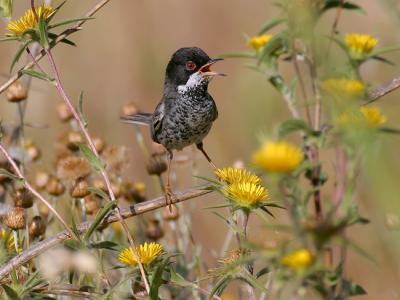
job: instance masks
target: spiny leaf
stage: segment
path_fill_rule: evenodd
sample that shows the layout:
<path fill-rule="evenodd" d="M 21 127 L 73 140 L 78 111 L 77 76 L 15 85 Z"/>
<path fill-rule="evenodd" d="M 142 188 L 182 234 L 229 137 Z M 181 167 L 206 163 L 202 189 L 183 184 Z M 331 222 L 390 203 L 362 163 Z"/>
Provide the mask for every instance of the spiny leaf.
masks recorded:
<path fill-rule="evenodd" d="M 341 6 L 344 9 L 350 10 L 354 10 L 359 12 L 365 14 L 365 12 L 361 7 L 357 5 L 346 1 L 343 4 L 343 1 L 339 0 L 327 0 L 325 5 L 323 9 L 321 10 L 324 12 L 328 10 L 333 8 L 337 8 Z"/>
<path fill-rule="evenodd" d="M 70 19 L 62 21 L 52 24 L 49 25 L 49 28 L 55 28 L 61 26 L 66 25 L 80 21 L 85 21 L 95 19 L 94 17 L 80 17 L 82 18 L 78 18 Z"/>
<path fill-rule="evenodd" d="M 154 274 L 152 279 L 151 284 L 149 295 L 149 299 L 152 300 L 159 300 L 158 293 L 159 295 L 159 289 L 163 282 L 163 278 L 162 277 L 164 270 L 168 264 L 169 262 L 169 257 L 165 257 L 161 264 L 159 264 Z"/>
<path fill-rule="evenodd" d="M 64 241 L 64 246 L 72 250 L 76 251 L 81 249 L 85 247 L 84 246 L 82 242 L 73 239 L 69 239 L 69 240 Z"/>
<path fill-rule="evenodd" d="M 39 33 L 40 43 L 43 48 L 46 49 L 49 47 L 48 35 L 47 30 L 47 25 L 46 20 L 42 17 L 44 16 L 40 16 L 39 19 Z"/>
<path fill-rule="evenodd" d="M 21 300 L 21 299 L 16 291 L 10 287 L 4 284 L 2 284 L 2 288 L 3 288 L 6 294 L 10 300 Z"/>
<path fill-rule="evenodd" d="M 31 69 L 25 69 L 27 70 L 22 70 L 21 73 L 28 75 L 32 77 L 37 78 L 41 80 L 47 81 L 53 84 L 57 84 L 54 82 L 56 82 L 54 78 L 49 77 L 47 74 Z"/>
<path fill-rule="evenodd" d="M 10 71 L 11 73 L 15 65 L 19 60 L 21 56 L 24 52 L 25 50 L 32 41 L 30 40 L 28 40 L 22 45 L 21 46 L 16 53 L 12 61 L 10 68 Z"/>
<path fill-rule="evenodd" d="M 288 19 L 285 17 L 277 17 L 275 18 L 274 18 L 269 21 L 268 21 L 264 24 L 262 26 L 259 32 L 258 31 L 258 35 L 261 35 L 268 31 L 274 27 L 286 21 Z"/>
<path fill-rule="evenodd" d="M 80 144 L 79 147 L 80 150 L 85 157 L 92 166 L 93 167 L 98 171 L 101 172 L 105 170 L 105 166 L 103 162 L 96 156 L 88 146 L 84 144 Z"/>
<path fill-rule="evenodd" d="M 302 132 L 308 133 L 312 132 L 312 130 L 309 126 L 304 120 L 300 119 L 290 119 L 280 124 L 278 131 L 278 138 L 282 138 L 291 133 L 297 131 L 304 131 Z"/>
<path fill-rule="evenodd" d="M 116 206 L 116 202 L 114 201 L 110 201 L 99 211 L 88 230 L 86 232 L 83 239 L 88 240 L 100 224 L 111 209 L 112 209 Z"/>
<path fill-rule="evenodd" d="M 0 169 L 0 175 L 4 176 L 10 179 L 20 181 L 24 181 L 24 179 L 12 173 L 5 169 L 1 168 Z"/>
<path fill-rule="evenodd" d="M 84 116 L 83 111 L 83 99 L 84 95 L 82 90 L 79 97 L 79 114 L 81 119 L 83 123 L 85 128 L 87 128 L 88 127 L 88 123 Z"/>
<path fill-rule="evenodd" d="M 182 287 L 193 287 L 196 285 L 189 281 L 188 281 L 183 277 L 179 274 L 177 273 L 172 269 L 171 268 L 170 273 L 171 276 L 170 281 L 173 283 Z"/>
<path fill-rule="evenodd" d="M 101 198 L 105 200 L 109 200 L 109 195 L 102 190 L 96 187 L 90 187 L 89 186 L 88 191 L 95 194 Z"/>
<path fill-rule="evenodd" d="M 103 242 L 95 243 L 90 245 L 91 248 L 100 249 L 106 249 L 114 251 L 117 251 L 117 249 L 119 246 L 118 244 L 111 241 L 101 241 Z"/>

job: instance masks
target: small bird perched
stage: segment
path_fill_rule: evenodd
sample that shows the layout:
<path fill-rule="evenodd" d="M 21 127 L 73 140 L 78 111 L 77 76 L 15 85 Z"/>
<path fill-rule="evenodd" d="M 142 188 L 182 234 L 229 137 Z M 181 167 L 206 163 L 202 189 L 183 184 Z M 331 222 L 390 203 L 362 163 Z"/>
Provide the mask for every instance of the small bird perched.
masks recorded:
<path fill-rule="evenodd" d="M 195 47 L 178 49 L 172 56 L 167 66 L 164 87 L 163 95 L 160 102 L 153 113 L 141 113 L 129 116 L 123 117 L 122 120 L 128 123 L 150 125 L 152 139 L 157 143 L 162 144 L 166 149 L 168 153 L 168 164 L 167 183 L 165 186 L 165 195 L 167 204 L 172 204 L 172 199 L 173 195 L 170 183 L 170 168 L 173 157 L 173 150 L 181 150 L 185 147 L 194 144 L 201 151 L 212 166 L 216 168 L 211 159 L 203 147 L 203 140 L 211 129 L 213 122 L 218 118 L 218 113 L 216 105 L 212 97 L 208 92 L 208 83 L 217 75 L 224 75 L 210 70 L 211 65 L 223 59 L 211 59 L 202 49 Z"/>

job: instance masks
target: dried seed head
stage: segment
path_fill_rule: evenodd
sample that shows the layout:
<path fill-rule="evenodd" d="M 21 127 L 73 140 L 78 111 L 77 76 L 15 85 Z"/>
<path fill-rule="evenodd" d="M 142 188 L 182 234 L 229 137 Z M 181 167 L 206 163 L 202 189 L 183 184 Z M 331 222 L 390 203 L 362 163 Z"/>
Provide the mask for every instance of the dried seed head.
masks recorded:
<path fill-rule="evenodd" d="M 43 204 L 39 204 L 39 212 L 43 219 L 47 219 L 48 216 L 50 212 L 49 208 L 45 205 Z"/>
<path fill-rule="evenodd" d="M 133 183 L 127 182 L 129 183 L 125 183 L 124 188 L 124 193 L 125 199 L 129 202 L 139 203 L 142 202 L 146 201 L 146 188 L 145 184 L 141 182 L 137 182 Z"/>
<path fill-rule="evenodd" d="M 93 181 L 93 185 L 94 187 L 99 189 L 105 192 L 107 192 L 107 187 L 103 179 L 98 178 Z"/>
<path fill-rule="evenodd" d="M 149 175 L 157 175 L 159 176 L 167 170 L 167 164 L 164 158 L 161 156 L 157 154 L 152 154 L 147 164 L 146 168 Z"/>
<path fill-rule="evenodd" d="M 41 152 L 39 148 L 35 145 L 31 145 L 25 148 L 25 152 L 30 161 L 34 161 L 38 160 L 41 156 Z"/>
<path fill-rule="evenodd" d="M 36 174 L 35 179 L 35 185 L 37 188 L 42 190 L 43 189 L 47 186 L 48 182 L 49 182 L 50 176 L 47 172 L 42 171 L 38 171 Z"/>
<path fill-rule="evenodd" d="M 85 197 L 85 206 L 86 214 L 91 215 L 95 214 L 99 211 L 100 207 L 100 202 L 98 198 L 94 195 L 92 194 L 90 195 Z"/>
<path fill-rule="evenodd" d="M 58 196 L 62 195 L 65 191 L 65 187 L 59 179 L 55 177 L 51 177 L 48 182 L 46 189 L 49 194 L 53 196 Z"/>
<path fill-rule="evenodd" d="M 85 179 L 81 178 L 77 180 L 76 181 L 70 191 L 70 193 L 71 197 L 76 198 L 83 198 L 89 195 L 90 193 L 88 189 L 89 188 L 89 184 L 88 183 Z"/>
<path fill-rule="evenodd" d="M 122 116 L 125 117 L 136 114 L 140 112 L 138 107 L 134 102 L 130 102 L 126 104 L 122 107 Z"/>
<path fill-rule="evenodd" d="M 161 156 L 166 154 L 166 150 L 164 146 L 160 144 L 153 142 L 152 143 L 151 147 L 153 155 L 156 154 Z"/>
<path fill-rule="evenodd" d="M 65 103 L 60 103 L 56 108 L 58 116 L 61 122 L 67 122 L 73 118 L 73 114 L 72 113 L 68 107 Z"/>
<path fill-rule="evenodd" d="M 80 132 L 74 131 L 68 131 L 70 132 L 65 132 L 60 135 L 57 140 L 57 145 L 58 143 L 59 148 L 64 149 L 66 148 L 72 151 L 75 151 L 79 149 L 79 144 L 83 143 L 85 141 L 84 140 Z"/>
<path fill-rule="evenodd" d="M 164 220 L 169 221 L 174 221 L 178 220 L 180 215 L 179 216 L 179 211 L 176 205 L 172 205 L 171 207 L 164 207 L 162 215 Z"/>
<path fill-rule="evenodd" d="M 46 224 L 44 220 L 43 220 L 41 216 L 34 216 L 29 225 L 29 235 L 33 237 L 34 238 L 42 236 L 45 233 L 46 229 Z"/>
<path fill-rule="evenodd" d="M 105 149 L 106 145 L 106 144 L 104 140 L 98 137 L 94 137 L 92 140 L 97 152 L 100 153 Z"/>
<path fill-rule="evenodd" d="M 7 227 L 8 227 L 13 230 L 17 230 L 25 228 L 26 223 L 25 210 L 24 208 L 19 207 L 15 207 L 5 216 L 4 223 Z"/>
<path fill-rule="evenodd" d="M 34 197 L 32 193 L 27 189 L 23 187 L 16 189 L 16 191 L 14 192 L 12 197 L 14 202 L 14 206 L 17 207 L 25 208 L 29 208 L 33 206 L 33 201 Z"/>
<path fill-rule="evenodd" d="M 158 240 L 164 236 L 164 232 L 160 225 L 160 224 L 159 220 L 155 219 L 152 219 L 147 225 L 146 232 L 146 237 L 151 240 L 153 241 L 157 241 Z"/>
<path fill-rule="evenodd" d="M 106 164 L 108 170 L 118 174 L 128 165 L 127 162 L 128 162 L 127 151 L 126 147 L 122 146 L 112 146 L 111 148 L 105 149 L 102 155 L 103 158 Z"/>
<path fill-rule="evenodd" d="M 19 102 L 25 100 L 27 97 L 27 90 L 23 87 L 19 81 L 16 81 L 7 89 L 6 96 L 9 102 Z"/>
<path fill-rule="evenodd" d="M 80 178 L 84 178 L 88 176 L 91 172 L 91 167 L 89 163 L 85 158 L 81 157 L 74 156 L 70 156 L 58 162 L 58 167 L 57 172 L 59 177 L 66 180 L 74 181 Z"/>
<path fill-rule="evenodd" d="M 11 165 L 6 161 L 0 161 L 0 168 L 5 170 L 11 173 L 14 173 L 11 168 Z M 0 183 L 8 181 L 10 181 L 10 178 L 4 175 L 1 175 L 0 173 Z"/>

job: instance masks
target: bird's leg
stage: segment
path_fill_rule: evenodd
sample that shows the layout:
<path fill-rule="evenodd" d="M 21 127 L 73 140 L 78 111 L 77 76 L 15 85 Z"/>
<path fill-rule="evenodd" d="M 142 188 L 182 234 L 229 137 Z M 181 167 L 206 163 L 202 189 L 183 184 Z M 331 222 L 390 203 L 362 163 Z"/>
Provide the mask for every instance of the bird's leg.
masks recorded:
<path fill-rule="evenodd" d="M 173 153 L 170 151 L 169 150 L 167 154 L 168 160 L 167 179 L 166 186 L 165 184 L 164 190 L 166 205 L 168 205 L 170 212 L 172 211 L 173 198 L 175 197 L 172 191 L 171 186 L 170 179 L 171 165 L 173 157 Z"/>
<path fill-rule="evenodd" d="M 212 161 L 210 157 L 206 152 L 204 149 L 202 141 L 201 143 L 196 144 L 197 148 L 201 151 L 207 160 L 214 169 L 218 169 L 214 163 Z"/>

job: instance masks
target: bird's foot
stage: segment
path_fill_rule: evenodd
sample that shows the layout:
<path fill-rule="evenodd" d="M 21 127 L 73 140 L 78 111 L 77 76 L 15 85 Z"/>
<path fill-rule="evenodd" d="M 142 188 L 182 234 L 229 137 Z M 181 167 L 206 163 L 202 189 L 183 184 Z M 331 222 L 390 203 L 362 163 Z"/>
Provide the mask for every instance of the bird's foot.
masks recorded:
<path fill-rule="evenodd" d="M 165 194 L 166 205 L 169 207 L 169 211 L 172 212 L 172 206 L 174 202 L 176 199 L 176 197 L 172 191 L 171 187 L 167 185 L 165 188 L 164 194 Z"/>

